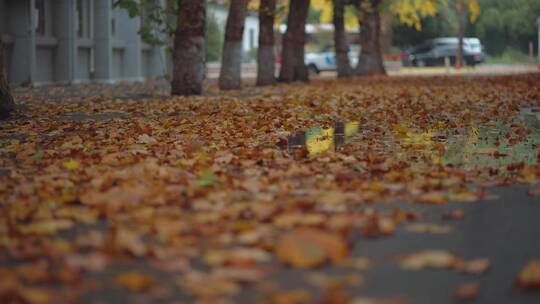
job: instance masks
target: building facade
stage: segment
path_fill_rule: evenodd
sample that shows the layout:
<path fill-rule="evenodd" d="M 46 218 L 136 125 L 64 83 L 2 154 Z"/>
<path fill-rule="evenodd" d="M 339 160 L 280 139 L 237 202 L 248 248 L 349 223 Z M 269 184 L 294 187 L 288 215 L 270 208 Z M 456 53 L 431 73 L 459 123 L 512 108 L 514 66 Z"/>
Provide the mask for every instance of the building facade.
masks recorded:
<path fill-rule="evenodd" d="M 36 85 L 54 83 L 66 84 L 90 82 L 112 83 L 121 80 L 138 81 L 162 76 L 167 73 L 166 55 L 163 48 L 149 46 L 143 42 L 138 34 L 140 26 L 140 18 L 130 18 L 125 10 L 113 8 L 113 0 L 0 0 L 0 34 L 6 47 L 6 65 L 10 82 L 15 85 L 28 84 Z"/>

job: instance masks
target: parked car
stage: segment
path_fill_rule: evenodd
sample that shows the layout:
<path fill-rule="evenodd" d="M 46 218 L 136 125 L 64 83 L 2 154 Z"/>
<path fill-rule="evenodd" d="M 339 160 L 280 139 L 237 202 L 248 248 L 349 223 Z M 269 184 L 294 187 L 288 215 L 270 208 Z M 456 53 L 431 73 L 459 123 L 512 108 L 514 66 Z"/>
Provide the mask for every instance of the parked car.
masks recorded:
<path fill-rule="evenodd" d="M 319 52 L 314 52 L 306 53 L 305 58 L 305 63 L 307 67 L 310 74 L 318 74 L 323 71 L 334 71 L 337 69 L 335 52 L 332 48 L 328 48 Z M 356 47 L 350 47 L 349 50 L 348 55 L 350 62 L 353 67 L 357 65 L 358 59 L 358 55 L 359 49 Z"/>
<path fill-rule="evenodd" d="M 447 56 L 453 66 L 456 60 L 456 56 L 459 44 L 458 38 L 454 37 L 448 37 L 446 38 L 438 38 L 427 41 L 414 48 L 407 51 L 408 57 L 404 65 L 421 67 L 426 66 L 436 66 L 445 65 L 445 59 Z M 464 38 L 463 44 L 464 64 L 474 66 L 485 61 L 485 55 L 483 51 L 483 46 L 478 38 Z"/>

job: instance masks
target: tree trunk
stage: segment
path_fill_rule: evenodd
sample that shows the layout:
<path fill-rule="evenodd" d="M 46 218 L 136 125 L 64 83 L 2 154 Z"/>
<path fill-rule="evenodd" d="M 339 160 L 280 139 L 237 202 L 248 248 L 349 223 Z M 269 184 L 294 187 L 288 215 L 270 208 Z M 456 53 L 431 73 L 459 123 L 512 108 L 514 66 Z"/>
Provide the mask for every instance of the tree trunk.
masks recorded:
<path fill-rule="evenodd" d="M 337 71 L 337 76 L 340 78 L 350 77 L 353 71 L 352 70 L 348 55 L 349 50 L 348 49 L 347 39 L 344 21 L 344 15 L 345 5 L 344 0 L 333 0 L 333 13 L 334 35 L 334 39 L 336 59 Z"/>
<path fill-rule="evenodd" d="M 455 64 L 457 69 L 459 69 L 463 67 L 464 63 L 463 46 L 464 42 L 463 43 L 465 32 L 465 16 L 464 12 L 463 5 L 460 1 L 456 1 L 455 7 L 456 11 L 456 15 L 458 22 L 458 47 L 456 55 L 456 59 Z"/>
<path fill-rule="evenodd" d="M 257 80 L 256 82 L 257 86 L 271 85 L 275 83 L 275 64 L 274 41 L 274 25 L 276 5 L 276 0 L 261 0 L 259 10 L 259 21 L 260 25 L 259 40 L 259 45 L 257 59 Z"/>
<path fill-rule="evenodd" d="M 177 18 L 177 25 L 174 42 L 173 61 L 173 78 L 171 84 L 172 94 L 185 96 L 194 95 L 200 95 L 202 92 L 202 87 L 205 71 L 205 30 L 206 8 L 206 1 L 181 1 L 179 7 Z"/>
<path fill-rule="evenodd" d="M 7 78 L 6 73 L 6 69 L 4 66 L 5 61 L 4 56 L 4 46 L 0 36 L 0 119 L 7 118 L 15 108 L 15 105 Z"/>
<path fill-rule="evenodd" d="M 355 75 L 382 75 L 386 74 L 383 62 L 383 59 L 380 42 L 380 14 L 378 10 L 379 0 L 372 0 L 370 9 L 357 5 L 358 9 L 361 13 L 361 19 L 359 23 L 360 29 L 360 51 L 358 64 L 355 70 Z"/>
<path fill-rule="evenodd" d="M 308 81 L 308 74 L 304 59 L 305 31 L 305 26 L 309 8 L 310 0 L 290 0 L 289 11 L 287 22 L 287 30 L 283 38 L 282 60 L 282 64 L 279 77 L 279 80 L 283 82 L 302 81 Z"/>
<path fill-rule="evenodd" d="M 390 53 L 392 46 L 393 34 L 392 23 L 394 19 L 393 12 L 388 10 L 381 12 L 381 25 L 380 36 L 381 54 L 385 54 Z"/>
<path fill-rule="evenodd" d="M 239 89 L 241 86 L 241 74 L 242 52 L 242 44 L 245 20 L 247 9 L 248 0 L 232 0 L 230 6 L 226 26 L 225 36 L 220 73 L 219 82 L 219 88 L 223 90 Z"/>

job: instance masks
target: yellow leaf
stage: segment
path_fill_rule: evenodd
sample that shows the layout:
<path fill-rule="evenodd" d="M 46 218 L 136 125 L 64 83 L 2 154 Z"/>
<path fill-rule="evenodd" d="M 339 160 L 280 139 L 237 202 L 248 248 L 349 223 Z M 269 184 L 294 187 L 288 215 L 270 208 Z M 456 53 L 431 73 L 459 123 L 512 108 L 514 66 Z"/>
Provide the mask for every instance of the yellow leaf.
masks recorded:
<path fill-rule="evenodd" d="M 80 164 L 75 160 L 71 159 L 63 163 L 64 168 L 68 169 L 69 170 L 75 170 L 80 168 Z"/>

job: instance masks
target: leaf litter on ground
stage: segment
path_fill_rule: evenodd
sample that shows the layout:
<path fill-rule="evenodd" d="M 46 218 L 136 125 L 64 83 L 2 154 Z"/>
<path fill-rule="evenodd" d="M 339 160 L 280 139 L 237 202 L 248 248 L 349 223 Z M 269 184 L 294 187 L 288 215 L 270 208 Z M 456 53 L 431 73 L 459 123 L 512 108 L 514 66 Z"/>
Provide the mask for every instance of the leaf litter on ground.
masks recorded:
<path fill-rule="evenodd" d="M 472 202 L 488 197 L 484 191 L 470 188 L 471 184 L 487 187 L 503 184 L 525 183 L 533 185 L 540 183 L 540 146 L 535 131 L 518 115 L 520 106 L 540 106 L 540 90 L 538 74 L 508 77 L 467 79 L 455 78 L 372 78 L 283 85 L 202 97 L 164 97 L 166 90 L 153 92 L 145 100 L 117 99 L 108 96 L 140 95 L 144 90 L 155 89 L 152 85 L 79 86 L 74 98 L 67 87 L 28 89 L 17 100 L 26 107 L 22 117 L 3 122 L 0 131 L 0 272 L 11 278 L 0 282 L 0 302 L 14 298 L 33 303 L 48 302 L 63 291 L 52 287 L 58 283 L 72 292 L 74 300 L 85 293 L 109 288 L 95 283 L 89 274 L 107 276 L 125 261 L 141 261 L 157 272 L 175 276 L 164 284 L 152 273 L 129 271 L 114 276 L 117 285 L 140 294 L 159 287 L 183 292 L 202 299 L 237 296 L 260 281 L 266 281 L 269 274 L 287 267 L 317 271 L 327 266 L 363 270 L 377 264 L 351 255 L 354 248 L 373 238 L 398 237 L 401 224 L 422 219 L 420 211 L 377 211 L 367 204 L 406 201 L 438 207 L 457 201 Z M 408 269 L 441 268 L 480 275 L 490 267 L 489 257 L 466 261 L 448 251 L 429 250 L 406 256 L 400 265 Z M 315 296 L 302 290 L 280 291 L 267 299 L 271 304 L 284 300 L 307 304 Z M 32 265 L 42 259 L 48 260 L 44 282 L 29 282 L 27 272 L 15 271 L 16 267 Z M 516 284 L 527 289 L 537 287 L 535 263 L 524 268 Z M 453 233 L 447 225 L 416 223 L 404 225 L 414 232 Z M 330 288 L 326 293 L 357 303 L 384 303 L 380 300 L 346 296 L 340 288 Z M 290 136 L 303 130 L 305 148 L 294 150 L 282 149 L 290 143 Z M 461 208 L 442 214 L 443 219 L 462 219 L 465 213 Z M 345 122 L 343 143 L 337 143 L 335 121 Z M 498 124 L 505 131 L 493 136 L 488 131 Z M 388 303 L 403 303 L 402 298 L 389 298 Z M 83 114 L 84 121 L 71 118 Z"/>

